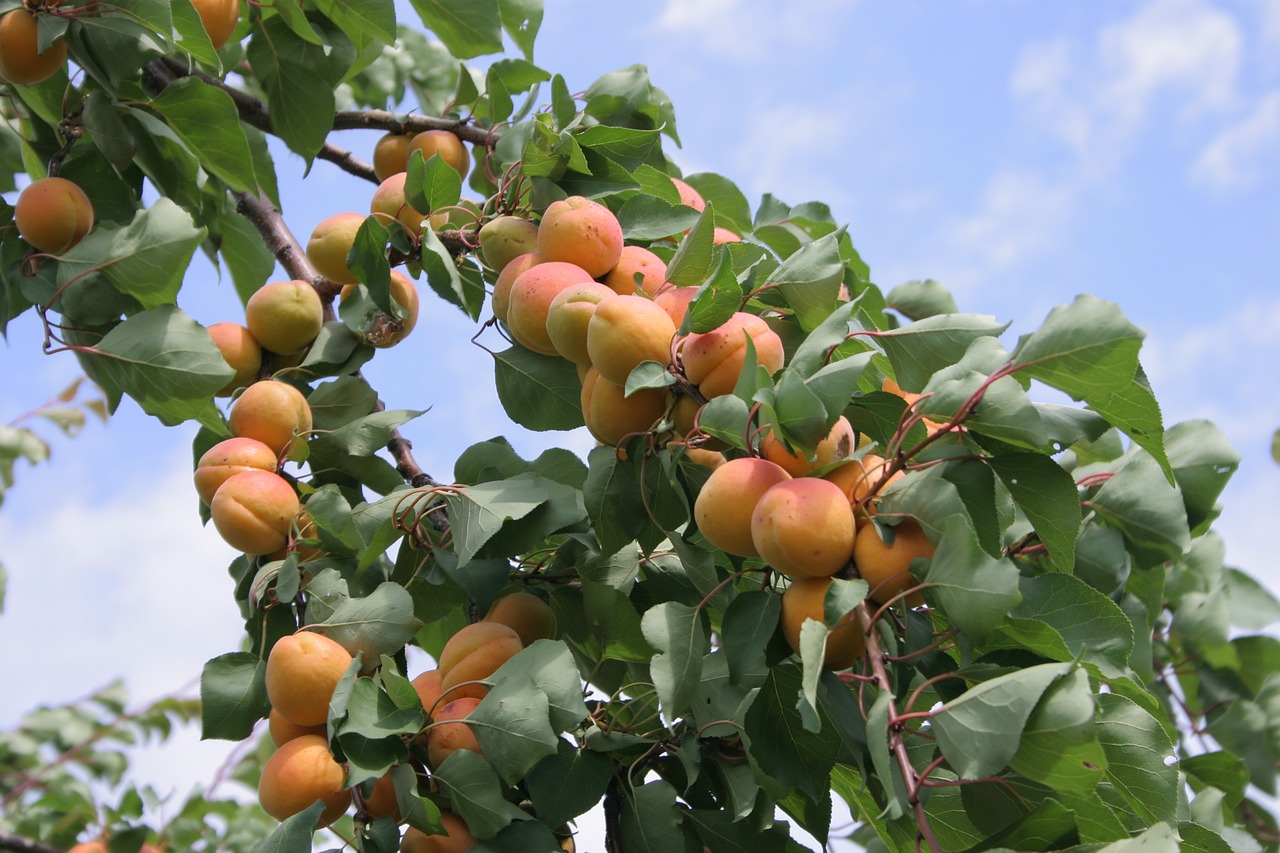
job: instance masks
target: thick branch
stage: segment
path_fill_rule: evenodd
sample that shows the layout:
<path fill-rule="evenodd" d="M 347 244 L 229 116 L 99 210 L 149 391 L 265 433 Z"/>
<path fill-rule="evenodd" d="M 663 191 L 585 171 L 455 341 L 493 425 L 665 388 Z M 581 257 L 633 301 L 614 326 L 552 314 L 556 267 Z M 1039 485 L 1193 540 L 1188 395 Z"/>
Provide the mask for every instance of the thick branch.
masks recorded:
<path fill-rule="evenodd" d="M 7 851 L 14 851 L 14 853 L 65 853 L 62 849 L 39 841 L 8 833 L 0 832 L 0 850 Z"/>
<path fill-rule="evenodd" d="M 333 125 L 334 130 L 361 129 L 377 129 L 400 133 L 413 133 L 431 130 L 447 130 L 468 143 L 484 146 L 492 141 L 495 131 L 460 120 L 411 114 L 398 114 L 383 110 L 368 109 L 362 110 L 337 111 Z"/>

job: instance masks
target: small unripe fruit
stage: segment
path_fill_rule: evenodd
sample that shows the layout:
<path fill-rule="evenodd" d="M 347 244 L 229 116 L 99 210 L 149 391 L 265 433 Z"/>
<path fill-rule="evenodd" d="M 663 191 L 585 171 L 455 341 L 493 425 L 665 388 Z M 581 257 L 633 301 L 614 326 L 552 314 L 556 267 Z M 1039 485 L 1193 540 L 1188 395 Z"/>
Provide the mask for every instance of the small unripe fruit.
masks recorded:
<path fill-rule="evenodd" d="M 275 473 L 279 465 L 277 455 L 270 447 L 255 439 L 239 437 L 234 437 L 217 443 L 203 454 L 199 460 L 194 475 L 195 486 L 202 504 L 209 506 L 220 486 L 236 474 L 250 470 L 260 470 Z"/>
<path fill-rule="evenodd" d="M 661 419 L 667 407 L 667 395 L 665 389 L 643 389 L 625 397 L 625 386 L 605 380 L 593 366 L 585 374 L 580 399 L 586 426 L 593 436 L 605 444 L 618 446 L 631 434 L 647 432 Z"/>
<path fill-rule="evenodd" d="M 306 254 L 321 275 L 339 284 L 355 284 L 358 280 L 348 267 L 347 257 L 354 243 L 356 236 L 366 217 L 358 213 L 346 212 L 329 216 L 316 225 L 306 247 Z"/>
<path fill-rule="evenodd" d="M 334 690 L 353 660 L 352 655 L 341 645 L 327 636 L 309 631 L 302 631 L 277 640 L 269 655 L 265 673 L 265 685 L 270 703 L 277 712 L 293 723 L 304 726 L 321 726 L 327 723 L 330 703 Z"/>
<path fill-rule="evenodd" d="M 781 368 L 785 357 L 781 339 L 759 316 L 738 311 L 722 325 L 706 333 L 689 335 L 685 340 L 681 352 L 685 376 L 698 387 L 706 399 L 732 393 L 745 363 L 747 337 L 751 338 L 756 350 L 757 364 L 765 367 L 771 374 Z"/>
<path fill-rule="evenodd" d="M 819 442 L 815 450 L 813 460 L 802 454 L 798 455 L 786 449 L 771 431 L 763 436 L 760 442 L 760 452 L 762 456 L 782 466 L 794 477 L 802 477 L 813 471 L 849 457 L 856 448 L 856 436 L 847 418 L 840 416 L 828 434 Z"/>
<path fill-rule="evenodd" d="M 428 730 L 427 744 L 428 756 L 431 766 L 438 768 L 448 756 L 458 749 L 466 749 L 483 755 L 483 751 L 475 734 L 470 726 L 463 722 L 480 703 L 480 699 L 473 697 L 464 697 L 445 703 L 433 716 L 434 725 Z"/>
<path fill-rule="evenodd" d="M 546 262 L 562 261 L 574 264 L 586 270 L 591 278 L 602 276 L 616 266 L 621 256 L 623 241 L 622 228 L 615 215 L 604 205 L 581 196 L 573 196 L 553 203 L 547 207 L 538 229 L 538 250 Z"/>
<path fill-rule="evenodd" d="M 847 498 L 835 484 L 819 478 L 800 477 L 778 483 L 764 493 L 755 506 L 751 522 L 752 541 L 760 555 L 772 568 L 787 576 L 828 577 L 847 565 L 854 550 L 855 523 Z"/>
<path fill-rule="evenodd" d="M 194 6 L 201 19 L 203 25 L 214 48 L 219 49 L 225 45 L 239 21 L 240 9 L 239 0 L 192 0 Z"/>
<path fill-rule="evenodd" d="M 825 623 L 825 597 L 831 583 L 830 577 L 796 578 L 783 594 L 781 605 L 781 622 L 783 633 L 788 643 L 796 653 L 800 655 L 800 637 L 804 620 L 811 619 Z M 824 666 L 828 669 L 837 671 L 854 667 L 862 656 L 865 645 L 865 637 L 853 613 L 843 615 L 827 636 L 825 645 Z"/>
<path fill-rule="evenodd" d="M 600 373 L 602 377 L 616 384 L 625 385 L 630 372 L 643 361 L 652 360 L 665 364 L 670 360 L 671 340 L 675 333 L 675 327 L 666 311 L 649 299 L 638 295 L 618 296 L 600 302 L 588 323 L 587 336 L 587 348 L 591 363 Z"/>
<path fill-rule="evenodd" d="M 932 559 L 936 548 L 915 519 L 905 518 L 892 529 L 892 543 L 886 543 L 882 538 L 876 524 L 865 524 L 858 532 L 853 551 L 853 558 L 859 574 L 869 585 L 868 597 L 879 603 L 885 603 L 917 582 L 909 572 L 911 562 L 917 558 Z M 918 591 L 906 597 L 907 605 L 914 607 L 924 604 L 923 597 Z"/>
<path fill-rule="evenodd" d="M 93 228 L 94 218 L 92 205 L 84 191 L 74 183 L 61 177 L 50 177 L 34 181 L 21 192 L 14 206 L 14 221 L 20 235 L 29 243 L 43 253 L 60 254 L 75 246 Z M 0 19 L 0 24 L 18 15 L 30 17 L 19 9 Z"/>
<path fill-rule="evenodd" d="M 218 532 L 227 543 L 237 550 L 250 554 L 269 554 L 284 546 L 287 542 L 292 523 L 301 508 L 293 486 L 273 471 L 248 470 L 232 475 L 218 488 L 210 503 L 211 518 Z"/>
<path fill-rule="evenodd" d="M 636 275 L 640 276 L 640 290 L 651 296 L 657 294 L 666 284 L 666 264 L 661 258 L 648 249 L 637 246 L 623 246 L 618 264 L 603 277 L 603 282 L 620 294 L 628 296 L 637 292 Z"/>
<path fill-rule="evenodd" d="M 571 263 L 544 261 L 521 273 L 511 285 L 505 322 L 513 338 L 528 349 L 547 355 L 557 355 L 547 331 L 547 319 L 551 303 L 562 291 L 574 284 L 592 282 L 591 276 L 581 268 Z"/>
<path fill-rule="evenodd" d="M 65 39 L 59 37 L 43 52 L 38 51 L 38 26 L 36 16 L 24 8 L 18 8 L 0 17 L 0 78 L 17 85 L 32 85 L 43 81 L 54 75 L 66 62 L 68 48 Z"/>
<path fill-rule="evenodd" d="M 312 428 L 312 418 L 309 405 L 302 393 L 292 386 L 275 380 L 263 380 L 250 385 L 237 399 L 230 413 L 228 424 L 233 436 L 253 438 L 269 446 L 280 459 L 294 441 L 303 441 Z"/>
<path fill-rule="evenodd" d="M 268 730 L 270 738 L 277 747 L 281 746 L 287 742 L 303 735 L 312 735 L 324 737 L 327 735 L 327 725 L 303 726 L 293 722 L 284 716 L 276 709 L 272 708 L 268 716 Z"/>
<path fill-rule="evenodd" d="M 506 625 L 516 631 L 523 645 L 527 647 L 539 639 L 552 639 L 556 636 L 557 620 L 551 608 L 541 597 L 525 592 L 517 592 L 501 597 L 494 601 L 482 621 L 495 622 Z"/>
<path fill-rule="evenodd" d="M 439 155 L 441 159 L 464 179 L 470 170 L 471 162 L 470 154 L 462 140 L 453 133 L 443 130 L 428 130 L 417 134 L 411 139 L 408 146 L 407 155 L 411 157 L 414 150 L 421 151 L 424 159 L 429 159 L 434 155 Z"/>
<path fill-rule="evenodd" d="M 259 801 L 265 811 L 280 822 L 303 811 L 317 800 L 323 800 L 325 807 L 316 826 L 327 826 L 343 814 L 350 804 L 350 792 L 344 789 L 345 771 L 332 757 L 326 739 L 317 735 L 305 735 L 286 742 L 264 763 L 258 789 Z"/>
<path fill-rule="evenodd" d="M 394 174 L 406 172 L 409 153 L 409 144 L 412 139 L 413 135 L 388 132 L 375 145 L 373 156 L 373 164 L 375 175 L 380 183 Z"/>
<path fill-rule="evenodd" d="M 245 313 L 247 327 L 262 347 L 275 353 L 286 354 L 298 352 L 311 344 L 320 332 L 324 321 L 323 306 L 317 291 L 308 283 L 300 279 L 267 283 L 252 294 L 246 304 Z"/>
<path fill-rule="evenodd" d="M 790 476 L 783 468 L 766 460 L 750 457 L 731 460 L 715 469 L 703 485 L 695 502 L 694 515 L 699 529 L 707 540 L 716 547 L 735 555 L 747 557 L 760 556 L 752 538 L 752 515 L 757 503 L 766 491 L 778 483 L 789 480 Z"/>
<path fill-rule="evenodd" d="M 214 395 L 222 397 L 229 396 L 237 389 L 248 386 L 257 380 L 261 371 L 262 361 L 262 348 L 247 327 L 231 322 L 220 322 L 207 327 L 207 331 L 217 347 L 224 361 L 236 371 L 231 381 Z"/>
<path fill-rule="evenodd" d="M 481 227 L 479 234 L 482 256 L 487 267 L 500 274 L 512 260 L 520 256 L 537 250 L 537 240 L 538 228 L 533 222 L 516 216 L 504 215 L 491 220 Z"/>

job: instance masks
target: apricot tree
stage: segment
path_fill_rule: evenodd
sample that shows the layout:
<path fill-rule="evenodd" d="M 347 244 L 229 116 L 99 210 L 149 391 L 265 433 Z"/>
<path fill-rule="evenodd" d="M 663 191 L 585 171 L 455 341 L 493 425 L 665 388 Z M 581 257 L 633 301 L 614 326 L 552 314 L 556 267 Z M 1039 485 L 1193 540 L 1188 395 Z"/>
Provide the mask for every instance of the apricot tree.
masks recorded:
<path fill-rule="evenodd" d="M 260 850 L 309 850 L 319 826 L 359 850 L 572 850 L 575 818 L 602 804 L 609 851 L 798 850 L 793 825 L 825 841 L 837 797 L 859 821 L 853 839 L 872 849 L 1275 849 L 1279 835 L 1260 794 L 1273 794 L 1280 743 L 1280 643 L 1260 633 L 1280 607 L 1253 579 L 1223 566 L 1216 502 L 1239 459 L 1209 422 L 1165 425 L 1138 358 L 1143 335 L 1111 302 L 1079 295 L 1006 346 L 1006 322 L 962 311 L 939 284 L 917 280 L 883 291 L 825 204 L 750 203 L 729 177 L 679 173 L 667 147 L 678 142 L 675 108 L 638 65 L 606 75 L 581 90 L 532 59 L 543 8 L 537 0 L 416 0 L 413 6 L 436 42 L 397 21 L 392 1 L 243 4 L 230 28 L 226 2 L 0 2 L 4 119 L 21 137 L 21 159 L 4 165 L 41 187 L 77 189 L 22 197 L 0 207 L 0 321 L 41 323 L 48 353 L 72 353 L 115 408 L 127 396 L 163 424 L 198 423 L 193 497 L 240 556 L 230 567 L 246 644 L 206 663 L 200 712 L 204 737 L 243 741 L 267 718 L 270 738 L 241 768 L 278 824 Z M 583 459 L 561 448 L 525 460 L 500 438 L 470 446 L 447 477 L 423 471 L 400 429 L 422 412 L 389 407 L 413 388 L 374 389 L 360 370 L 384 346 L 431 348 L 418 319 L 422 287 L 474 320 L 510 420 L 538 432 L 587 428 L 600 444 Z M 270 136 L 315 170 L 337 168 L 368 181 L 368 210 L 336 210 L 307 240 L 280 206 Z M 244 317 L 191 318 L 176 305 L 196 250 L 223 262 L 245 304 Z M 45 843 L 70 845 L 86 821 L 23 823 Z M 354 127 L 386 131 L 367 162 L 340 143 Z M 434 670 L 409 671 L 409 645 L 436 659 Z M 1037 387 L 1056 389 L 1078 404 L 1038 402 Z M 502 51 L 505 37 L 520 55 L 467 66 Z"/>

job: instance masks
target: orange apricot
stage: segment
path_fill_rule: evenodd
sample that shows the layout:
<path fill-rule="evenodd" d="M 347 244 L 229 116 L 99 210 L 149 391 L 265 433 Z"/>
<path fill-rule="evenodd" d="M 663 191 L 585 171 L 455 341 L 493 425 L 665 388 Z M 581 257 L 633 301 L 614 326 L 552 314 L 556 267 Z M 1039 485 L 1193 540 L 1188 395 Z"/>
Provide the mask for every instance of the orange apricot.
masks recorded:
<path fill-rule="evenodd" d="M 38 27 L 36 15 L 24 8 L 18 8 L 0 17 L 0 78 L 17 85 L 32 85 L 43 81 L 54 75 L 66 62 L 68 47 L 65 39 L 59 37 L 41 53 L 38 47 Z"/>
<path fill-rule="evenodd" d="M 269 554 L 286 545 L 293 520 L 301 509 L 298 499 L 290 483 L 273 471 L 251 469 L 234 474 L 219 486 L 209 505 L 211 518 L 220 536 L 235 549 L 250 554 Z"/>
<path fill-rule="evenodd" d="M 60 177 L 49 177 L 34 181 L 20 193 L 14 207 L 14 220 L 20 236 L 41 252 L 59 254 L 75 246 L 93 228 L 94 216 L 92 205 L 84 191 L 76 183 Z M 0 18 L 0 24 L 17 16 L 28 17 L 21 9 Z"/>
<path fill-rule="evenodd" d="M 453 133 L 445 130 L 429 130 L 415 134 L 408 144 L 407 156 L 412 156 L 413 151 L 421 151 L 424 159 L 429 159 L 434 155 L 439 155 L 441 159 L 464 179 L 471 168 L 471 156 L 463 141 Z"/>
<path fill-rule="evenodd" d="M 869 585 L 869 598 L 883 604 L 918 582 L 910 573 L 910 563 L 917 558 L 931 559 L 936 548 L 917 521 L 906 517 L 893 528 L 891 534 L 892 542 L 885 542 L 875 524 L 866 524 L 858 532 L 853 551 L 853 558 L 859 574 Z M 907 596 L 907 604 L 913 608 L 924 603 L 923 596 L 917 591 Z"/>
<path fill-rule="evenodd" d="M 602 276 L 615 267 L 620 259 L 623 245 L 622 228 L 615 215 L 601 203 L 581 196 L 572 196 L 551 203 L 544 213 L 538 229 L 538 251 L 547 262 L 560 261 L 575 264 L 588 272 L 590 279 Z"/>
<path fill-rule="evenodd" d="M 265 674 L 265 684 L 269 701 L 274 709 L 291 722 L 304 726 L 319 726 L 327 724 L 330 701 L 334 690 L 353 660 L 352 655 L 340 644 L 325 635 L 309 631 L 300 631 L 277 640 L 269 653 Z"/>
<path fill-rule="evenodd" d="M 239 22 L 240 14 L 239 0 L 191 0 L 198 14 L 214 49 L 221 49 L 226 43 Z"/>
<path fill-rule="evenodd" d="M 318 293 L 307 281 L 295 280 L 266 283 L 251 295 L 245 306 L 246 325 L 260 345 L 273 353 L 288 354 L 299 352 L 309 346 L 319 334 L 324 322 L 323 306 Z"/>
<path fill-rule="evenodd" d="M 700 211 L 705 210 L 706 203 L 701 194 L 685 181 L 679 178 L 672 177 L 671 180 L 675 186 L 680 197 L 681 203 Z"/>
<path fill-rule="evenodd" d="M 542 598 L 527 592 L 516 592 L 501 597 L 495 600 L 482 620 L 506 625 L 516 632 L 525 647 L 540 639 L 555 639 L 557 627 L 556 618 L 551 608 Z"/>
<path fill-rule="evenodd" d="M 429 717 L 437 711 L 442 692 L 442 686 L 441 675 L 438 669 L 431 669 L 423 672 L 410 681 L 423 705 L 424 710 Z"/>
<path fill-rule="evenodd" d="M 400 849 L 401 853 L 463 853 L 476 845 L 478 841 L 461 817 L 447 810 L 441 810 L 440 819 L 445 831 L 443 834 L 426 834 L 415 828 L 408 828 L 401 842 Z"/>
<path fill-rule="evenodd" d="M 744 365 L 746 354 L 745 342 L 749 336 L 755 347 L 758 364 L 764 366 L 771 374 L 781 368 L 785 358 L 781 338 L 758 316 L 738 311 L 720 326 L 706 333 L 689 335 L 685 339 L 681 352 L 685 375 L 690 381 L 699 386 L 701 393 L 708 399 L 732 392 Z"/>
<path fill-rule="evenodd" d="M 233 436 L 253 438 L 265 444 L 280 458 L 295 440 L 303 440 L 312 427 L 312 417 L 309 405 L 302 393 L 292 386 L 275 380 L 263 380 L 254 383 L 244 390 L 234 403 L 229 418 L 228 424 Z"/>
<path fill-rule="evenodd" d="M 640 275 L 640 290 L 651 296 L 657 294 L 666 283 L 666 263 L 657 255 L 648 249 L 638 246 L 624 246 L 621 251 L 619 261 L 603 278 L 603 282 L 621 295 L 631 295 L 637 292 L 636 276 Z"/>
<path fill-rule="evenodd" d="M 416 326 L 420 309 L 420 299 L 416 286 L 405 274 L 393 269 L 390 274 L 390 295 L 395 302 L 406 310 L 407 314 L 404 318 L 393 317 L 382 310 L 370 300 L 371 307 L 358 324 L 358 336 L 366 343 L 376 348 L 385 348 L 393 346 L 409 335 Z M 357 289 L 355 285 L 346 285 L 341 292 L 341 300 L 345 301 Z"/>
<path fill-rule="evenodd" d="M 534 252 L 528 252 L 518 256 L 507 263 L 497 277 L 494 284 L 492 296 L 492 307 L 496 318 L 505 324 L 509 308 L 510 292 L 516 278 L 522 273 L 541 262 L 541 256 Z"/>
<path fill-rule="evenodd" d="M 647 432 L 661 419 L 667 409 L 667 395 L 664 389 L 643 389 L 625 397 L 625 387 L 602 377 L 596 368 L 592 367 L 585 372 L 580 399 L 586 426 L 593 436 L 605 444 L 619 445 L 629 434 Z"/>
<path fill-rule="evenodd" d="M 409 144 L 414 134 L 401 134 L 389 131 L 376 142 L 373 153 L 373 164 L 375 175 L 380 183 L 394 174 L 406 172 L 409 153 Z"/>
<path fill-rule="evenodd" d="M 481 255 L 486 266 L 498 273 L 502 272 L 510 262 L 521 255 L 536 251 L 538 227 L 535 223 L 520 217 L 509 215 L 494 218 L 482 226 L 478 234 L 481 248 Z"/>
<path fill-rule="evenodd" d="M 759 447 L 762 456 L 782 466 L 794 477 L 802 477 L 815 470 L 847 458 L 856 448 L 856 436 L 847 418 L 840 416 L 826 437 L 819 441 L 812 458 L 791 452 L 770 432 L 762 437 Z"/>
<path fill-rule="evenodd" d="M 475 734 L 470 726 L 463 722 L 480 703 L 481 699 L 469 696 L 452 700 L 441 707 L 433 717 L 434 725 L 428 730 L 427 741 L 428 758 L 432 767 L 438 768 L 448 756 L 458 749 L 466 749 L 483 755 L 483 751 Z"/>
<path fill-rule="evenodd" d="M 356 212 L 343 212 L 327 217 L 316 225 L 306 247 L 306 254 L 321 275 L 339 284 L 355 284 L 358 280 L 348 266 L 347 257 L 354 243 L 356 236 L 366 217 Z"/>
<path fill-rule="evenodd" d="M 643 361 L 654 360 L 666 365 L 670 358 L 671 340 L 675 333 L 675 327 L 666 311 L 646 297 L 637 295 L 616 295 L 600 302 L 588 322 L 586 344 L 591 363 L 600 373 L 602 377 L 618 385 L 625 385 L 630 372 Z"/>
<path fill-rule="evenodd" d="M 691 286 L 683 287 L 668 286 L 658 291 L 653 301 L 667 311 L 677 329 L 681 326 L 693 298 L 697 293 L 699 288 Z"/>
<path fill-rule="evenodd" d="M 713 245 L 717 245 L 734 242 L 741 242 L 742 238 L 737 234 L 729 229 L 717 226 L 713 231 Z"/>
<path fill-rule="evenodd" d="M 764 493 L 756 504 L 751 519 L 752 541 L 760 555 L 775 570 L 788 576 L 827 577 L 846 566 L 854 550 L 855 522 L 847 498 L 835 484 L 819 478 L 799 477 L 776 484 Z"/>
<path fill-rule="evenodd" d="M 781 466 L 763 459 L 748 457 L 730 460 L 714 470 L 702 487 L 695 501 L 694 514 L 699 530 L 712 545 L 731 554 L 747 557 L 761 556 L 752 538 L 752 515 L 757 503 L 770 488 L 792 478 Z"/>
<path fill-rule="evenodd" d="M 195 486 L 201 502 L 208 507 L 220 486 L 237 473 L 250 470 L 260 470 L 275 473 L 278 468 L 278 458 L 272 449 L 256 439 L 239 437 L 235 437 L 219 442 L 205 452 L 198 461 L 194 476 Z"/>
<path fill-rule="evenodd" d="M 549 305 L 546 323 L 547 334 L 557 354 L 579 365 L 590 365 L 591 361 L 587 345 L 588 329 L 590 320 L 600 303 L 617 295 L 612 289 L 601 283 L 590 281 L 571 285 L 558 293 Z"/>
<path fill-rule="evenodd" d="M 467 696 L 482 698 L 487 692 L 487 686 L 468 683 L 487 679 L 503 664 L 523 648 L 519 636 L 511 627 L 495 622 L 477 622 L 464 627 L 446 642 L 438 661 L 438 668 L 441 674 L 442 694 L 450 701 Z"/>
<path fill-rule="evenodd" d="M 390 227 L 393 222 L 398 222 L 411 234 L 416 236 L 421 234 L 428 215 L 415 209 L 408 203 L 405 189 L 406 173 L 398 172 L 389 176 L 381 182 L 372 195 L 370 203 L 370 214 L 376 217 L 382 225 Z M 432 227 L 442 224 L 448 217 L 436 215 L 431 216 Z"/>
<path fill-rule="evenodd" d="M 214 396 L 228 397 L 237 389 L 251 384 L 257 380 L 261 371 L 262 359 L 262 348 L 247 327 L 233 322 L 221 322 L 207 326 L 207 331 L 217 347 L 224 361 L 235 370 L 235 376 Z"/>
<path fill-rule="evenodd" d="M 291 740 L 304 735 L 315 735 L 323 737 L 327 736 L 327 724 L 308 726 L 299 725 L 285 717 L 276 709 L 272 707 L 268 716 L 268 729 L 269 735 L 274 744 L 278 747 Z"/>
<path fill-rule="evenodd" d="M 371 818 L 376 819 L 385 816 L 389 816 L 398 823 L 401 817 L 393 778 L 389 771 L 375 780 L 371 793 L 364 799 L 364 808 Z"/>
<path fill-rule="evenodd" d="M 800 654 L 800 636 L 803 623 L 809 618 L 825 624 L 825 597 L 831 582 L 829 577 L 795 578 L 782 596 L 781 607 L 781 623 L 783 634 L 795 653 Z M 865 645 L 865 637 L 853 613 L 842 616 L 826 637 L 824 664 L 826 668 L 835 671 L 847 669 L 855 665 L 862 656 Z"/>
<path fill-rule="evenodd" d="M 318 800 L 324 801 L 325 807 L 316 826 L 327 826 L 343 814 L 350 804 L 350 792 L 344 789 L 345 771 L 333 758 L 325 739 L 317 735 L 305 735 L 289 741 L 277 749 L 264 764 L 258 787 L 259 801 L 265 811 L 278 820 L 282 821 L 304 810 Z"/>
<path fill-rule="evenodd" d="M 548 334 L 547 321 L 551 303 L 562 291 L 575 284 L 592 282 L 591 276 L 580 267 L 568 262 L 543 260 L 517 276 L 510 288 L 505 322 L 513 338 L 528 349 L 547 355 L 556 355 L 557 351 Z"/>

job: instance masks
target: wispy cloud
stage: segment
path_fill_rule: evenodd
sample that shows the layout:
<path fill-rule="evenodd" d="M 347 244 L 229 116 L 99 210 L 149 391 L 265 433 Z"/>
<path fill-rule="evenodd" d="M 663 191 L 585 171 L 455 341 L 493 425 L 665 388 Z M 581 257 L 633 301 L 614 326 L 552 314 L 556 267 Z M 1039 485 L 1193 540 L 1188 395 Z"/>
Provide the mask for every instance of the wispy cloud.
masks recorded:
<path fill-rule="evenodd" d="M 1240 190 L 1253 186 L 1262 176 L 1264 155 L 1280 152 L 1280 91 L 1274 91 L 1260 100 L 1252 111 L 1239 121 L 1224 128 L 1205 147 L 1193 165 L 1192 176 L 1198 182 L 1216 191 Z"/>
<path fill-rule="evenodd" d="M 655 22 L 655 29 L 672 36 L 680 36 L 696 43 L 699 52 L 733 60 L 756 60 L 768 53 L 776 54 L 803 45 L 813 46 L 815 38 L 821 40 L 839 37 L 842 31 L 839 26 L 829 24 L 823 28 L 815 27 L 814 21 L 832 22 L 849 13 L 855 4 L 844 0 L 805 0 L 784 4 L 761 0 L 669 0 Z"/>

